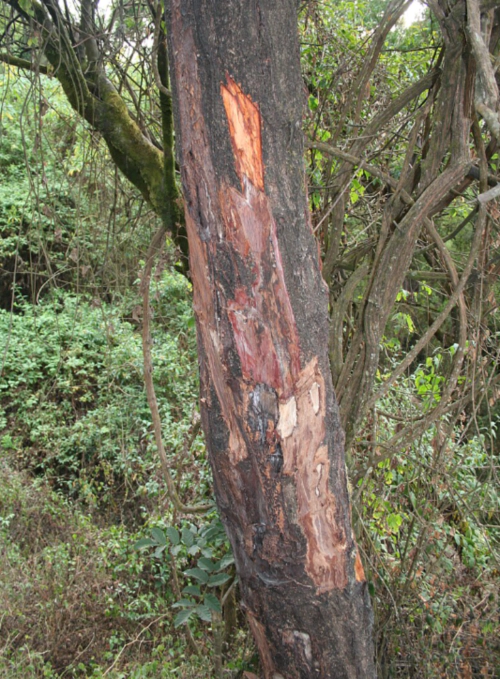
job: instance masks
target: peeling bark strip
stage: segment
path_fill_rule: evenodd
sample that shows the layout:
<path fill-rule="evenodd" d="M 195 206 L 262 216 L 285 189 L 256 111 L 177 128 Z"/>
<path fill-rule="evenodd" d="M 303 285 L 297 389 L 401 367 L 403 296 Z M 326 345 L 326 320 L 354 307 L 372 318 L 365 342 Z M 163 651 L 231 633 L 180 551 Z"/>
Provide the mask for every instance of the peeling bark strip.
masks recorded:
<path fill-rule="evenodd" d="M 229 302 L 229 313 L 244 377 L 267 384 L 278 391 L 280 400 L 291 396 L 300 367 L 299 341 L 293 313 L 285 283 L 275 224 L 268 199 L 264 192 L 264 172 L 261 139 L 261 123 L 259 109 L 227 74 L 227 86 L 221 84 L 221 92 L 228 121 L 237 174 L 240 178 L 243 194 L 229 186 L 224 187 L 221 203 L 228 241 L 232 243 L 236 254 L 243 259 L 250 258 L 253 280 L 250 286 L 240 286 L 235 291 L 235 298 Z"/>
<path fill-rule="evenodd" d="M 219 0 L 214 4 L 197 0 L 170 0 L 169 33 L 178 151 L 183 182 L 198 335 L 202 415 L 218 506 L 234 551 L 242 599 L 259 651 L 265 679 L 374 677 L 371 637 L 371 613 L 364 576 L 351 530 L 342 434 L 330 377 L 328 358 L 327 297 L 321 280 L 317 251 L 309 226 L 299 133 L 302 109 L 289 93 L 301 91 L 295 21 L 295 0 Z"/>
<path fill-rule="evenodd" d="M 284 439 L 282 445 L 284 461 L 283 473 L 295 476 L 295 483 L 297 490 L 298 518 L 307 540 L 307 551 L 306 570 L 317 588 L 318 593 L 326 592 L 334 588 L 345 588 L 348 583 L 346 556 L 347 543 L 345 531 L 337 522 L 335 498 L 329 487 L 330 465 L 327 446 L 325 444 L 325 384 L 315 358 L 302 371 L 295 386 L 295 395 L 292 399 L 296 410 L 296 426 Z"/>

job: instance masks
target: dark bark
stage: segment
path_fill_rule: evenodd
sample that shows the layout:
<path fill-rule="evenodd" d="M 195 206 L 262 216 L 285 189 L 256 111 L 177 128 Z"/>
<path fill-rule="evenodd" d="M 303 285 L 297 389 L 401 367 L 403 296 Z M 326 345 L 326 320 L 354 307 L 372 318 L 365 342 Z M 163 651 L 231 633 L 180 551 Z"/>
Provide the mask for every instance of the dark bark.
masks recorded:
<path fill-rule="evenodd" d="M 305 187 L 301 125 L 303 103 L 296 29 L 296 1 L 222 0 L 216 4 L 196 0 L 171 0 L 169 7 L 170 56 L 179 158 L 182 173 L 198 335 L 202 414 L 219 508 L 234 551 L 244 605 L 260 654 L 265 679 L 309 677 L 375 677 L 372 642 L 372 614 L 364 575 L 351 526 L 342 432 L 329 369 L 327 293 L 320 273 L 317 247 L 311 231 Z"/>

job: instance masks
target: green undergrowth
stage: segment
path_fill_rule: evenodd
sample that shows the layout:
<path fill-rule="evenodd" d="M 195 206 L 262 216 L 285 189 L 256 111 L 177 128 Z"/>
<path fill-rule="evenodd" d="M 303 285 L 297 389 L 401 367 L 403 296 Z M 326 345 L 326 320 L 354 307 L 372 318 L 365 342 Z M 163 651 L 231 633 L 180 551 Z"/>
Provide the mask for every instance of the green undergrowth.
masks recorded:
<path fill-rule="evenodd" d="M 33 478 L 12 468 L 4 455 L 0 463 L 0 594 L 0 676 L 10 679 L 74 677 L 122 679 L 176 677 L 199 679 L 214 676 L 214 619 L 192 615 L 190 625 L 197 653 L 186 646 L 185 628 L 176 623 L 180 608 L 186 610 L 186 597 L 195 602 L 200 576 L 194 568 L 200 559 L 214 564 L 209 597 L 215 602 L 221 598 L 220 585 L 232 578 L 231 559 L 220 555 L 226 552 L 225 539 L 215 516 L 199 519 L 206 526 L 198 530 L 194 524 L 178 522 L 179 530 L 169 525 L 165 516 L 153 515 L 139 530 L 130 530 L 123 525 L 98 526 L 82 506 L 52 490 L 46 480 Z M 245 629 L 233 629 L 229 659 L 225 661 L 227 677 L 238 677 L 243 669 L 254 669 L 255 653 Z M 166 533 L 177 544 L 167 554 L 154 557 L 143 549 L 151 534 L 163 540 Z M 175 567 L 184 590 L 180 604 L 172 590 L 172 571 Z M 214 556 L 212 561 L 201 553 Z"/>
<path fill-rule="evenodd" d="M 47 479 L 55 489 L 88 505 L 132 521 L 161 493 L 150 415 L 144 390 L 139 308 L 132 297 L 113 306 L 67 293 L 56 292 L 37 305 L 21 304 L 14 315 L 0 309 L 0 346 L 4 347 L 2 372 L 0 378 L 0 446 L 15 462 L 15 466 Z M 208 489 L 208 476 L 201 439 L 195 438 L 191 453 L 200 463 L 186 468 L 184 444 L 193 427 L 197 394 L 197 378 L 188 284 L 179 274 L 167 272 L 156 285 L 154 307 L 154 339 L 153 352 L 154 374 L 166 448 L 175 474 L 183 470 L 181 492 L 185 496 Z"/>
<path fill-rule="evenodd" d="M 168 587 L 159 587 L 155 566 L 132 547 L 136 534 L 117 524 L 99 528 L 83 510 L 50 489 L 46 481 L 33 481 L 27 474 L 13 470 L 4 459 L 0 466 L 0 597 L 2 604 L 0 623 L 1 650 L 0 667 L 3 676 L 55 676 L 56 671 L 70 675 L 93 676 L 93 666 L 112 664 L 121 651 L 119 666 L 153 657 L 152 650 L 173 660 L 182 648 L 178 639 L 171 638 L 167 647 L 172 595 Z M 124 646 L 138 636 L 137 642 Z"/>
<path fill-rule="evenodd" d="M 0 344 L 3 348 L 0 381 L 0 677 L 12 679 L 38 677 L 83 677 L 120 679 L 124 677 L 211 677 L 214 671 L 214 644 L 217 637 L 218 658 L 229 678 L 255 666 L 255 653 L 242 621 L 237 620 L 233 561 L 221 523 L 213 509 L 204 515 L 188 518 L 174 515 L 161 478 L 144 387 L 141 341 L 141 309 L 135 293 L 110 303 L 56 290 L 35 305 L 20 302 L 12 313 L 0 310 Z M 165 270 L 156 275 L 152 288 L 153 351 L 154 376 L 166 450 L 179 494 L 189 504 L 210 500 L 211 479 L 202 439 L 198 433 L 196 353 L 189 283 L 175 272 Z M 187 624 L 198 652 L 187 645 Z M 221 643 L 227 654 L 222 662 Z"/>

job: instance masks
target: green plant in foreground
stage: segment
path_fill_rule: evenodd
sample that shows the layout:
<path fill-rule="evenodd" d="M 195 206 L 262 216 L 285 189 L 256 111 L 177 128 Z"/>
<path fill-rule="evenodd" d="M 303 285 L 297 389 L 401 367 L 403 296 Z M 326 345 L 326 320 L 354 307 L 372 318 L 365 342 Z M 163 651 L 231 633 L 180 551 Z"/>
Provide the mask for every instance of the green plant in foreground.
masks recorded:
<path fill-rule="evenodd" d="M 229 547 L 222 523 L 218 517 L 207 524 L 198 527 L 191 523 L 183 526 L 180 530 L 173 526 L 164 529 L 157 527 L 151 529 L 150 537 L 143 537 L 134 544 L 136 550 L 153 549 L 152 555 L 154 559 L 170 561 L 175 569 L 177 558 L 191 567 L 184 568 L 181 572 L 186 583 L 181 592 L 182 596 L 172 607 L 180 609 L 174 620 L 174 626 L 179 627 L 193 618 L 208 622 L 212 621 L 213 613 L 222 613 L 222 602 L 229 587 L 222 589 L 226 585 L 232 586 L 235 581 L 234 568 L 234 556 L 228 551 Z"/>

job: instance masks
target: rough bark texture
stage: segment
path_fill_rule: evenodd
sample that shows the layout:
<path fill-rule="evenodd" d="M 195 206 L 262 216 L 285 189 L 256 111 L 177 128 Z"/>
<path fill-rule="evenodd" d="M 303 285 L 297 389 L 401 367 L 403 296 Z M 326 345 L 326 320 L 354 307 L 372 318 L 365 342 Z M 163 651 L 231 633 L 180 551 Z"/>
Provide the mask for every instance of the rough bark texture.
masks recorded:
<path fill-rule="evenodd" d="M 327 296 L 319 267 L 318 253 L 309 222 L 302 154 L 302 83 L 300 77 L 295 0 L 221 0 L 217 3 L 198 0 L 171 0 L 169 10 L 170 57 L 176 114 L 177 143 L 184 190 L 200 360 L 202 417 L 213 471 L 217 502 L 234 551 L 244 606 L 258 646 L 265 679 L 318 677 L 331 678 L 374 677 L 371 609 L 364 575 L 351 528 L 342 434 L 329 370 Z"/>

